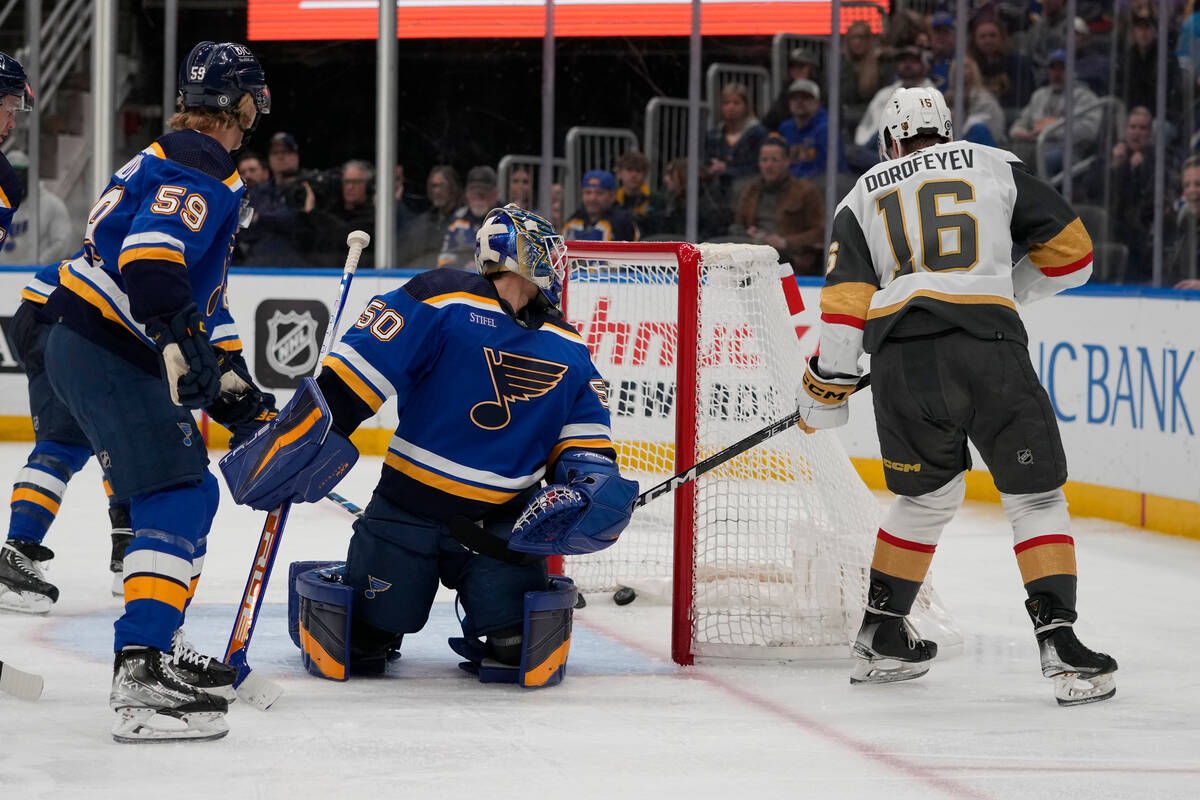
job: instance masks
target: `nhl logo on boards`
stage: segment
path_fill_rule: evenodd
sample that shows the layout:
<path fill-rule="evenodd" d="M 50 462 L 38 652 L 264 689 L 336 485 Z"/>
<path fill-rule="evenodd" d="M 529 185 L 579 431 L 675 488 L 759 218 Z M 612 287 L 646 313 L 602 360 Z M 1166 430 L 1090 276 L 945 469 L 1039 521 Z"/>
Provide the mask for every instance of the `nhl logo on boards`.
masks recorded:
<path fill-rule="evenodd" d="M 266 300 L 259 304 L 255 314 L 255 375 L 261 385 L 270 388 L 296 388 L 303 377 L 311 375 L 316 365 L 321 341 L 329 321 L 329 312 L 324 304 L 315 300 Z"/>
<path fill-rule="evenodd" d="M 1030 449 L 1022 449 L 1017 452 L 1016 457 L 1018 463 L 1024 465 L 1029 465 L 1033 463 L 1033 455 Z"/>

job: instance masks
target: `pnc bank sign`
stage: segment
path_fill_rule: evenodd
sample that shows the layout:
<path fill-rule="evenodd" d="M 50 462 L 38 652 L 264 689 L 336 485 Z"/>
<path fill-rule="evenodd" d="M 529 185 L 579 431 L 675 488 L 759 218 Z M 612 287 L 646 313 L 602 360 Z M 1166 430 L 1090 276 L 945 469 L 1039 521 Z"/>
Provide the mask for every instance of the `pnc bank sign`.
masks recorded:
<path fill-rule="evenodd" d="M 545 0 L 396 0 L 398 38 L 541 38 L 545 31 Z M 376 37 L 379 0 L 249 0 L 248 7 L 248 40 L 372 39 Z M 555 35 L 562 37 L 684 36 L 691 32 L 691 0 L 555 0 Z M 784 30 L 792 34 L 822 36 L 831 33 L 830 0 L 702 0 L 702 35 L 773 35 Z M 878 12 L 856 15 L 853 6 L 842 11 L 843 29 L 856 19 L 863 18 L 879 33 L 882 18 Z M 890 0 L 875 3 L 886 13 Z"/>

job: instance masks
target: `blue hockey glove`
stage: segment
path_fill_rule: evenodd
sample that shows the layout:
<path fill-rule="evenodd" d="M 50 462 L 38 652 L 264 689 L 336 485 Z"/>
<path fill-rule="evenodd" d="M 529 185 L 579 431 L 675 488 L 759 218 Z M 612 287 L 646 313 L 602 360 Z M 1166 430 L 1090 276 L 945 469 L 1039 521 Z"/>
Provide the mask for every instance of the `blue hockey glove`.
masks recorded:
<path fill-rule="evenodd" d="M 170 317 L 157 317 L 145 323 L 147 332 L 162 354 L 167 381 L 173 404 L 187 408 L 202 408 L 210 404 L 216 397 L 220 387 L 220 370 L 214 349 L 209 341 L 204 321 L 195 304 L 191 304 Z"/>
<path fill-rule="evenodd" d="M 840 427 L 848 422 L 849 412 L 847 401 L 856 388 L 858 380 L 857 376 L 846 378 L 822 378 L 817 365 L 818 357 L 814 355 L 810 360 L 797 393 L 797 410 L 803 417 L 796 425 L 808 435 L 818 430 Z"/>
<path fill-rule="evenodd" d="M 576 555 L 598 551 L 612 545 L 628 524 L 638 492 L 638 482 L 622 478 L 615 461 L 605 456 L 581 450 L 571 450 L 561 455 L 555 470 L 555 483 L 545 487 L 533 497 L 514 525 L 509 542 L 510 549 L 542 555 Z"/>
<path fill-rule="evenodd" d="M 347 437 L 334 428 L 331 414 L 315 381 L 306 377 L 291 400 L 279 414 L 244 443 L 222 458 L 219 465 L 235 501 L 260 510 L 272 510 L 287 500 L 294 502 L 312 502 L 320 499 L 348 473 L 357 459 L 359 453 Z"/>

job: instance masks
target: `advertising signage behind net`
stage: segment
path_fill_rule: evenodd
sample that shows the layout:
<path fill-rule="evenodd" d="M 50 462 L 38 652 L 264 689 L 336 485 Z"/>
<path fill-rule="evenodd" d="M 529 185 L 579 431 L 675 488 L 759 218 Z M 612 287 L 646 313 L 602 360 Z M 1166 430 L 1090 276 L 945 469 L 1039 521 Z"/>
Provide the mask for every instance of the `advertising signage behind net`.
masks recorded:
<path fill-rule="evenodd" d="M 397 0 L 399 38 L 468 38 L 541 37 L 544 32 L 544 0 Z M 253 40 L 283 40 L 374 39 L 377 27 L 378 2 L 374 0 L 248 0 L 248 39 Z M 690 32 L 691 0 L 557 0 L 555 8 L 556 36 L 590 37 L 641 36 L 684 36 Z M 781 32 L 804 35 L 826 35 L 831 32 L 829 0 L 703 0 L 702 29 L 703 35 L 772 35 Z M 854 3 L 843 8 L 843 28 L 856 19 L 865 19 L 879 33 L 881 11 L 885 12 L 890 0 L 874 4 Z"/>

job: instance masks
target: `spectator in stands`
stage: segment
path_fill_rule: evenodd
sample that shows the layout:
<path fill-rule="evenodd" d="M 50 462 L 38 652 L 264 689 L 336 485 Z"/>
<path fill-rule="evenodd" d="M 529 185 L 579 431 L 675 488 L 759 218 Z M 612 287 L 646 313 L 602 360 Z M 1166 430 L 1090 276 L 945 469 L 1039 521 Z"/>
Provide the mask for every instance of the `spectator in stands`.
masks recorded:
<path fill-rule="evenodd" d="M 719 180 L 725 193 L 731 195 L 737 192 L 757 174 L 758 149 L 768 132 L 755 116 L 748 89 L 743 84 L 731 83 L 724 86 L 721 93 L 720 110 L 720 123 L 708 132 L 705 153 L 708 173 Z"/>
<path fill-rule="evenodd" d="M 789 52 L 788 73 L 782 91 L 776 98 L 761 121 L 766 132 L 775 131 L 791 115 L 788 99 L 788 88 L 795 81 L 801 79 L 812 80 L 821 86 L 822 80 L 820 64 L 816 52 L 802 45 L 794 48 Z M 757 157 L 757 145 L 753 152 L 755 160 Z M 753 113 L 753 105 L 750 108 Z"/>
<path fill-rule="evenodd" d="M 811 182 L 795 177 L 790 173 L 787 143 L 778 134 L 772 134 L 760 148 L 759 177 L 750 183 L 739 198 L 733 222 L 729 230 L 730 236 L 755 243 L 771 245 L 779 252 L 781 261 L 790 263 L 796 275 L 818 275 L 822 273 L 821 255 L 824 241 L 825 213 L 824 198 Z"/>
<path fill-rule="evenodd" d="M 428 204 L 425 199 L 408 191 L 405 178 L 405 166 L 397 163 L 394 168 L 393 183 L 395 229 L 398 235 L 398 240 L 402 240 L 406 236 L 408 231 L 420 214 L 427 210 Z M 396 265 L 404 262 L 398 258 Z M 402 250 L 398 246 L 397 253 Z M 372 201 L 374 189 L 372 186 Z"/>
<path fill-rule="evenodd" d="M 1004 25 L 995 17 L 979 17 L 976 22 L 971 37 L 970 55 L 977 63 L 985 86 L 998 100 L 1003 108 L 1012 109 L 1026 107 L 1033 91 L 1035 82 L 1032 66 L 1026 58 L 1013 51 Z"/>
<path fill-rule="evenodd" d="M 659 240 L 683 240 L 686 230 L 686 215 L 687 159 L 679 158 L 669 162 L 664 170 L 662 180 L 662 190 L 651 197 L 650 209 L 644 228 L 639 222 L 639 230 L 646 237 L 652 237 Z M 728 203 L 722 192 L 720 182 L 707 169 L 701 168 L 699 175 L 699 203 L 697 225 L 697 236 L 700 241 L 710 241 L 725 235 L 729 221 Z"/>
<path fill-rule="evenodd" d="M 880 49 L 875 35 L 866 21 L 858 20 L 851 24 L 844 37 L 842 63 L 840 73 L 841 128 L 848 133 L 856 128 L 868 104 L 882 86 L 891 82 L 891 70 L 880 57 Z"/>
<path fill-rule="evenodd" d="M 374 227 L 375 219 L 374 188 L 375 169 L 369 161 L 357 160 L 346 161 L 341 170 L 341 195 L 327 209 L 318 207 L 307 215 L 307 220 L 313 229 L 313 249 L 309 260 L 318 267 L 339 268 L 344 265 L 347 235 L 354 230 L 363 230 L 372 236 L 372 242 L 360 257 L 359 265 L 363 268 L 374 268 Z"/>
<path fill-rule="evenodd" d="M 581 183 L 581 206 L 566 222 L 562 230 L 564 238 L 568 240 L 613 241 L 639 241 L 640 234 L 633 217 L 616 203 L 616 181 L 612 174 L 603 170 L 592 170 L 585 174 Z"/>
<path fill-rule="evenodd" d="M 457 210 L 453 219 L 446 229 L 441 252 L 438 257 L 437 268 L 474 269 L 475 236 L 488 212 L 498 205 L 498 186 L 496 171 L 491 166 L 477 166 L 468 171 L 465 193 L 466 205 Z"/>
<path fill-rule="evenodd" d="M 897 88 L 903 87 L 934 86 L 929 77 L 929 50 L 913 45 L 909 45 L 901 48 L 897 54 L 896 65 L 897 80 L 878 91 L 871 101 L 856 129 L 854 139 L 855 148 L 846 156 L 856 168 L 866 169 L 879 161 L 877 139 L 883 110 Z"/>
<path fill-rule="evenodd" d="M 1066 48 L 1066 38 L 1072 27 L 1067 13 L 1066 0 L 1041 0 L 1042 12 L 1033 22 L 1026 34 L 1026 49 L 1037 68 L 1047 68 L 1050 54 Z"/>
<path fill-rule="evenodd" d="M 533 210 L 533 189 L 531 172 L 523 167 L 516 167 L 510 172 L 507 202 L 518 205 L 521 209 Z"/>
<path fill-rule="evenodd" d="M 940 12 L 933 15 L 931 21 L 931 66 L 930 77 L 936 87 L 945 94 L 949 87 L 951 64 L 954 59 L 956 45 L 955 24 L 952 14 Z"/>
<path fill-rule="evenodd" d="M 1112 201 L 1109 210 L 1109 218 L 1114 238 L 1128 247 L 1128 259 L 1127 282 L 1139 282 L 1149 278 L 1151 274 L 1154 208 L 1154 150 L 1151 136 L 1153 116 L 1146 107 L 1138 107 L 1129 112 L 1122 140 L 1113 147 L 1109 163 Z"/>
<path fill-rule="evenodd" d="M 258 184 L 247 194 L 254 213 L 250 225 L 238 235 L 238 263 L 249 265 L 289 267 L 312 266 L 307 256 L 312 248 L 312 229 L 305 217 L 316 208 L 316 196 L 309 181 L 301 178 L 298 144 L 293 134 L 281 131 L 271 137 L 268 154 L 271 176 Z"/>
<path fill-rule="evenodd" d="M 789 145 L 791 174 L 799 178 L 811 178 L 825 173 L 828 147 L 828 117 L 826 109 L 820 106 L 820 88 L 814 81 L 799 78 L 789 88 L 789 100 L 792 116 L 780 126 L 779 133 Z M 841 162 L 839 172 L 847 168 Z M 839 161 L 844 161 L 839 147 Z"/>
<path fill-rule="evenodd" d="M 1043 129 L 1059 121 L 1064 114 L 1066 93 L 1065 80 L 1065 53 L 1060 50 L 1051 54 L 1048 61 L 1049 84 L 1037 89 L 1009 130 L 1013 152 L 1029 164 L 1033 164 L 1037 140 Z M 1097 100 L 1096 95 L 1081 82 L 1076 82 L 1073 91 L 1074 114 L 1073 119 L 1073 139 L 1076 151 L 1081 155 L 1094 150 L 1102 118 L 1102 109 L 1083 110 Z M 1047 176 L 1053 177 L 1062 171 L 1065 148 L 1065 126 L 1059 124 L 1046 135 L 1045 167 Z"/>
<path fill-rule="evenodd" d="M 17 176 L 25 202 L 21 204 L 8 225 L 7 234 L 0 245 L 0 264 L 17 265 L 43 265 L 55 263 L 71 256 L 79 244 L 77 227 L 71 220 L 66 206 L 62 199 L 52 192 L 45 181 L 39 181 L 38 230 L 35 235 L 33 228 L 33 203 L 29 202 L 30 160 L 23 151 L 13 150 L 7 154 L 9 162 Z"/>
<path fill-rule="evenodd" d="M 962 62 L 964 66 L 965 116 L 964 120 L 958 127 L 964 140 L 992 146 L 1006 147 L 1008 139 L 1004 112 L 995 96 L 984 87 L 978 68 L 973 59 L 967 58 Z M 948 90 L 944 93 L 948 104 L 953 108 L 956 77 L 958 63 L 951 66 Z"/>
<path fill-rule="evenodd" d="M 1165 260 L 1163 274 L 1163 285 L 1181 289 L 1200 290 L 1200 222 L 1200 155 L 1193 155 L 1183 162 L 1181 171 L 1182 193 L 1182 202 L 1174 221 L 1174 246 Z"/>
<path fill-rule="evenodd" d="M 1076 17 L 1074 25 L 1076 45 L 1075 75 L 1077 79 L 1083 82 L 1099 96 L 1109 94 L 1110 55 L 1105 48 L 1097 46 L 1092 40 L 1090 31 L 1085 21 L 1080 17 Z"/>
<path fill-rule="evenodd" d="M 1192 80 L 1200 70 L 1200 11 L 1196 7 L 1195 0 L 1187 0 L 1182 16 L 1178 37 L 1176 54 L 1181 71 Z"/>
<path fill-rule="evenodd" d="M 650 168 L 649 159 L 639 150 L 631 150 L 624 153 L 617 159 L 615 167 L 617 186 L 615 201 L 616 205 L 622 208 L 632 216 L 640 230 L 644 224 L 650 207 L 650 191 L 646 178 Z"/>
<path fill-rule="evenodd" d="M 1117 72 L 1117 83 L 1113 93 L 1123 101 L 1126 108 L 1141 106 L 1157 108 L 1157 17 L 1152 6 L 1137 11 L 1132 15 L 1129 47 L 1122 52 Z M 1182 102 L 1179 67 L 1174 59 L 1168 58 L 1166 66 L 1167 88 L 1167 121 L 1175 125 L 1182 117 Z"/>
<path fill-rule="evenodd" d="M 555 230 L 562 230 L 563 224 L 563 188 L 561 183 L 556 182 L 551 185 L 551 215 L 550 220 Z"/>
<path fill-rule="evenodd" d="M 252 151 L 243 151 L 239 154 L 236 166 L 247 192 L 260 183 L 268 179 L 269 173 L 266 165 L 261 156 Z"/>
<path fill-rule="evenodd" d="M 435 266 L 448 228 L 454 219 L 461 201 L 461 185 L 458 173 L 452 166 L 439 165 L 432 168 L 426 181 L 427 197 L 430 205 L 429 209 L 418 215 L 401 233 L 398 250 L 398 263 L 407 268 L 428 269 Z"/>

